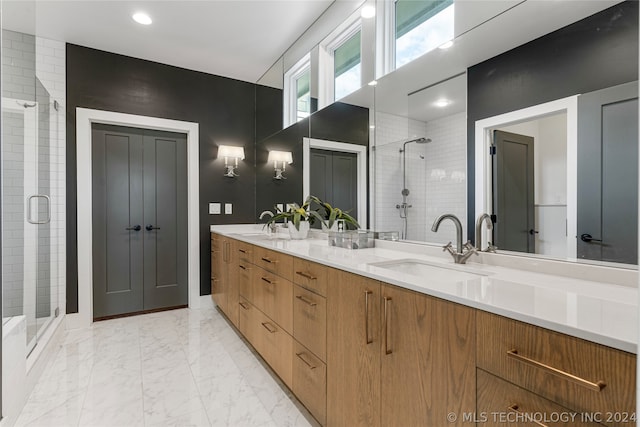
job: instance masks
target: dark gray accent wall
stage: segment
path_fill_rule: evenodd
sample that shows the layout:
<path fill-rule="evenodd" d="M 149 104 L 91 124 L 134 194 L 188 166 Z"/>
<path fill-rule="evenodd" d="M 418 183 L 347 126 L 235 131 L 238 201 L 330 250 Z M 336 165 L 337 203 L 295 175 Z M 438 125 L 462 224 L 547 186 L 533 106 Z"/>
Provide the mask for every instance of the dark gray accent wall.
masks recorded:
<path fill-rule="evenodd" d="M 201 294 L 210 294 L 210 253 L 209 224 L 255 222 L 255 144 L 257 128 L 263 134 L 279 128 L 282 120 L 282 106 L 276 104 L 278 90 L 263 89 L 254 84 L 92 49 L 67 43 L 66 55 L 67 79 L 67 254 L 67 313 L 77 312 L 77 239 L 83 237 L 77 235 L 76 148 L 76 107 L 80 107 L 171 119 L 198 123 L 200 135 L 200 242 Z M 238 171 L 240 177 L 233 179 L 223 177 L 223 159 L 217 159 L 217 147 L 222 144 L 245 146 L 245 160 L 241 162 Z M 208 215 L 208 202 L 233 203 L 233 215 Z M 260 95 L 260 114 L 256 115 L 256 91 L 258 87 Z"/>
<path fill-rule="evenodd" d="M 626 1 L 474 66 L 468 69 L 467 131 L 468 193 L 468 229 L 472 230 L 475 224 L 475 189 L 475 121 L 576 94 L 585 93 L 632 81 L 638 80 L 638 1 Z"/>
<path fill-rule="evenodd" d="M 292 202 L 301 203 L 303 188 L 302 175 L 303 151 L 303 138 L 307 137 L 368 146 L 369 142 L 369 109 L 340 102 L 336 102 L 314 113 L 309 117 L 269 136 L 256 144 L 256 215 L 265 210 L 272 210 L 275 204 Z M 293 156 L 293 164 L 287 166 L 285 174 L 287 180 L 273 180 L 274 170 L 273 165 L 267 163 L 268 154 L 269 150 L 286 151 L 291 151 Z"/>

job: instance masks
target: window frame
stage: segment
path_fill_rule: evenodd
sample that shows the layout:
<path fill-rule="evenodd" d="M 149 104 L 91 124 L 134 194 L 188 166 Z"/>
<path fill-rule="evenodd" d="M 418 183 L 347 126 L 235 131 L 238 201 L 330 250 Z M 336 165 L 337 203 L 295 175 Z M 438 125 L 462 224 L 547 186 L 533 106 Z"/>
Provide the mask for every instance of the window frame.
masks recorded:
<path fill-rule="evenodd" d="M 297 104 L 298 100 L 297 93 L 297 81 L 304 73 L 309 72 L 310 74 L 310 86 L 311 84 L 311 56 L 309 52 L 284 73 L 284 83 L 283 98 L 284 102 L 283 115 L 283 129 L 298 122 L 297 114 L 298 112 Z"/>
<path fill-rule="evenodd" d="M 339 48 L 358 32 L 361 34 L 360 51 L 360 61 L 361 71 L 360 86 L 353 91 L 355 91 L 363 86 L 362 78 L 363 74 L 362 66 L 363 60 L 362 39 L 363 41 L 362 24 L 362 20 L 359 10 L 352 15 L 341 25 L 328 36 L 324 41 L 320 43 L 319 56 L 319 109 L 331 104 L 335 101 L 335 66 L 334 53 Z"/>

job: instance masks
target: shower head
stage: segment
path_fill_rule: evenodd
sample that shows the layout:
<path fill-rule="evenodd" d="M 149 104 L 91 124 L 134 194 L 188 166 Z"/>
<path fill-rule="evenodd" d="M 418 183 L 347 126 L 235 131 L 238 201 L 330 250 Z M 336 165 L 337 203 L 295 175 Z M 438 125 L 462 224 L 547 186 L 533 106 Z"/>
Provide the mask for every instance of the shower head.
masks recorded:
<path fill-rule="evenodd" d="M 398 151 L 403 152 L 404 152 L 407 144 L 412 143 L 423 144 L 432 142 L 433 141 L 429 138 L 422 137 L 418 138 L 415 138 L 408 140 L 403 143 L 403 147 Z"/>

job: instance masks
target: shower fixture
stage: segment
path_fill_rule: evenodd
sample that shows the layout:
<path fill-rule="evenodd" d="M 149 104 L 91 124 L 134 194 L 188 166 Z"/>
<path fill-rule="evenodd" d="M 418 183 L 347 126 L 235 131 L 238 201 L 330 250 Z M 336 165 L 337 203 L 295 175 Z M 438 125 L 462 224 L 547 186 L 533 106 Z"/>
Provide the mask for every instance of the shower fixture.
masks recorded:
<path fill-rule="evenodd" d="M 420 137 L 410 139 L 404 142 L 402 148 L 398 149 L 401 154 L 402 152 L 403 185 L 401 193 L 402 195 L 402 203 L 396 205 L 396 209 L 399 209 L 399 215 L 403 222 L 403 229 L 401 233 L 401 238 L 406 240 L 407 234 L 407 224 L 408 208 L 413 207 L 407 203 L 407 196 L 409 196 L 410 192 L 406 184 L 406 146 L 411 143 L 424 144 L 432 142 L 431 138 Z M 420 155 L 421 160 L 425 158 L 423 155 Z"/>

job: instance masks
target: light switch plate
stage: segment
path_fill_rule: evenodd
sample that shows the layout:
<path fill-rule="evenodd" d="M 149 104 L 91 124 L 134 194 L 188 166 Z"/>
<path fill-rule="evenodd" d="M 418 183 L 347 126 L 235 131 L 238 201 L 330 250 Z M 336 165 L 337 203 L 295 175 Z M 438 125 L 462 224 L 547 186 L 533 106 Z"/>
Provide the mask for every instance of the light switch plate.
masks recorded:
<path fill-rule="evenodd" d="M 295 204 L 295 202 L 290 202 L 292 203 L 287 203 L 287 210 L 293 209 Z"/>
<path fill-rule="evenodd" d="M 280 203 L 281 204 L 277 204 L 276 206 L 278 210 L 278 212 L 280 212 L 284 211 L 284 204 Z"/>
<path fill-rule="evenodd" d="M 225 203 L 225 214 L 229 215 L 232 214 L 232 204 L 230 203 Z"/>
<path fill-rule="evenodd" d="M 221 214 L 221 203 L 220 203 L 214 202 L 216 203 L 209 203 L 209 214 Z"/>

